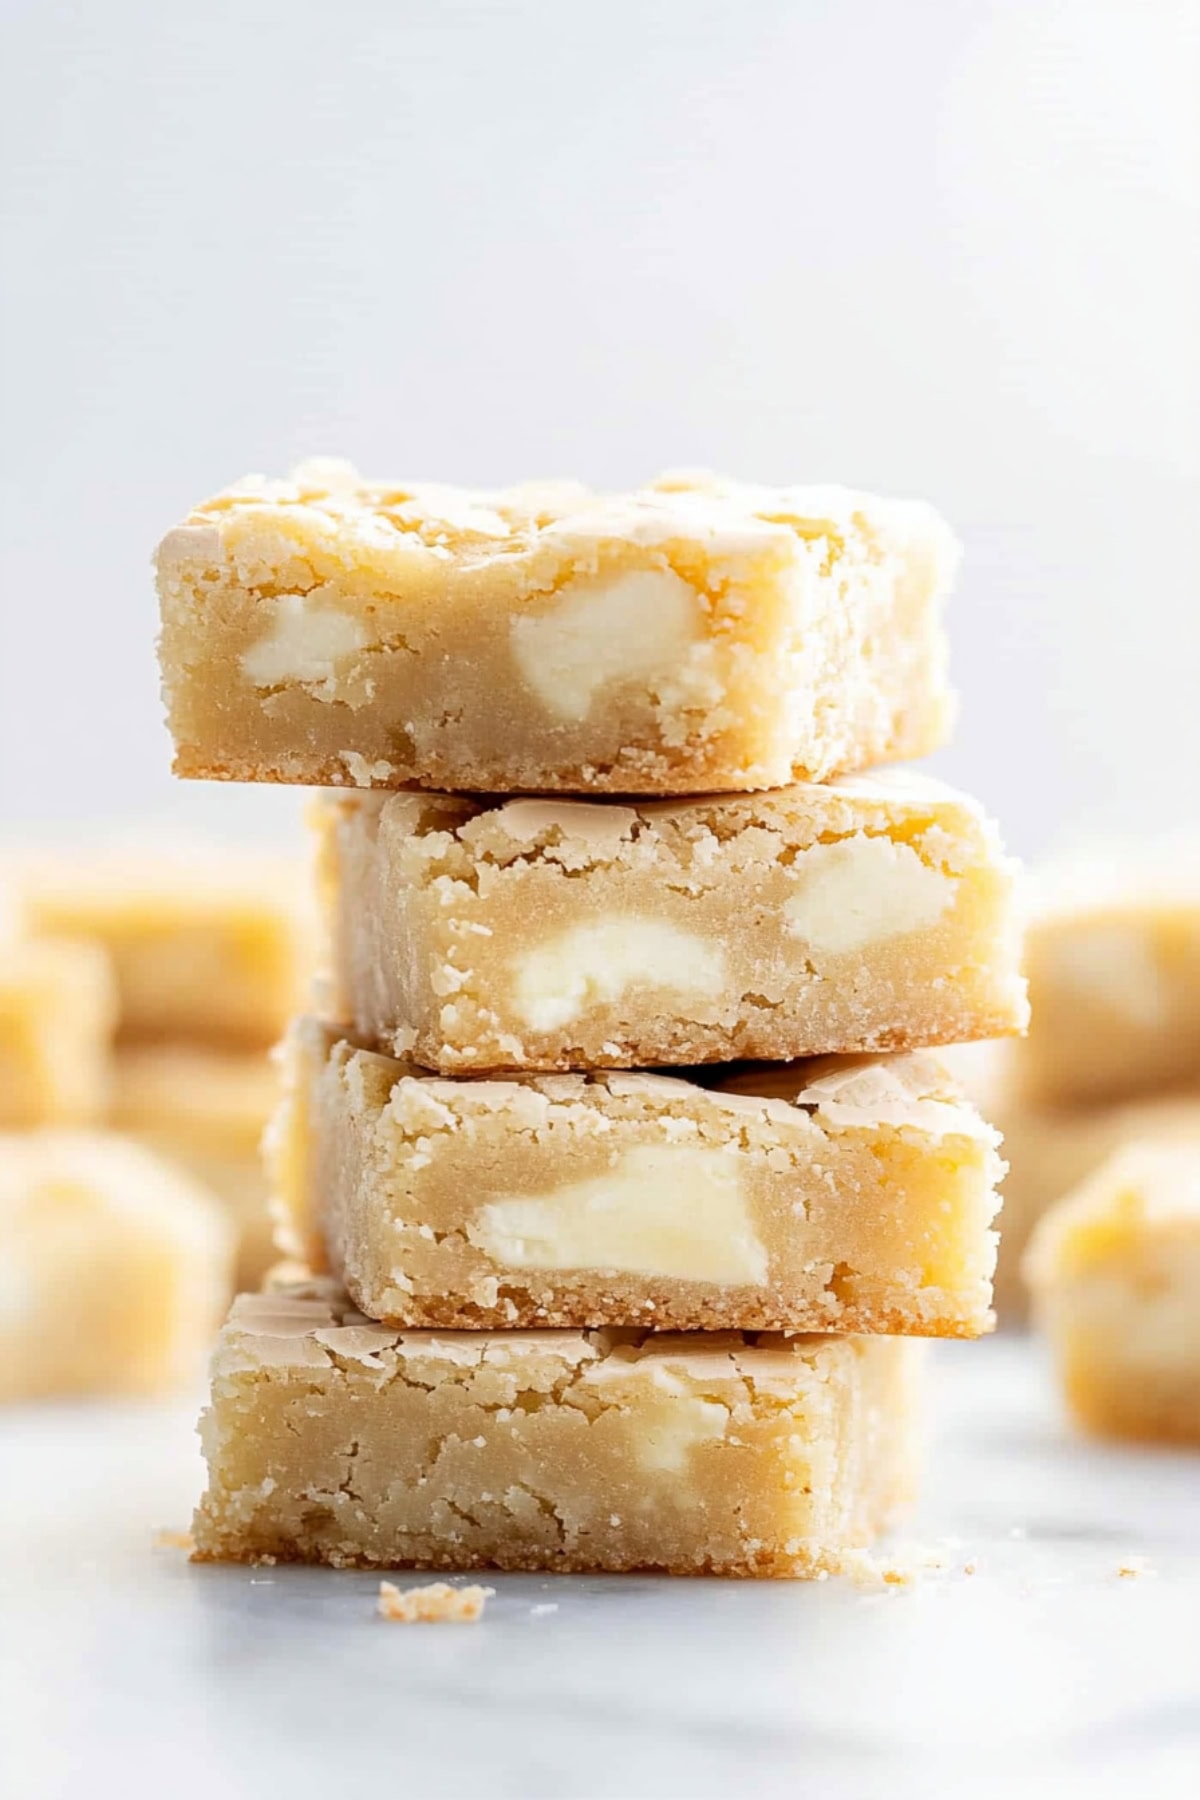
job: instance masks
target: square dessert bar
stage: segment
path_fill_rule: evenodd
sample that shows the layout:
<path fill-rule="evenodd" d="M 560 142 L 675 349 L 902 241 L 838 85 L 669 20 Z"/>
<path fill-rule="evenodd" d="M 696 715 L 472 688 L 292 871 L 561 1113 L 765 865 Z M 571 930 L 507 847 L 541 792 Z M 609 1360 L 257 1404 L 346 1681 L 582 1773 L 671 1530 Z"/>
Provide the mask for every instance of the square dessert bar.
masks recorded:
<path fill-rule="evenodd" d="M 1200 1445 L 1200 1146 L 1144 1141 L 1127 1145 L 1041 1219 L 1024 1258 L 1038 1324 L 1047 1334 L 1070 1408 L 1083 1426 L 1102 1434 Z"/>
<path fill-rule="evenodd" d="M 749 1070 L 721 1091 L 642 1072 L 453 1081 L 414 1073 L 388 1058 L 357 1050 L 307 1021 L 291 1034 L 289 1090 L 271 1133 L 275 1200 L 282 1206 L 285 1247 L 313 1267 L 331 1266 L 364 1314 L 398 1325 L 471 1327 L 643 1325 L 663 1329 L 801 1329 L 972 1337 L 989 1328 L 1000 1163 L 996 1138 L 928 1055 Z"/>
<path fill-rule="evenodd" d="M 1119 1100 L 1169 1087 L 1200 1087 L 1200 855 L 1142 846 L 1098 860 L 1083 859 L 1046 874 L 1028 929 L 1026 955 L 1036 1025 L 1014 1068 L 1022 1092 L 1033 1101 L 1058 1104 Z"/>
<path fill-rule="evenodd" d="M 332 796 L 316 808 L 334 988 L 327 1010 L 349 1023 L 356 1037 L 444 1072 L 681 1064 L 902 1048 L 1000 1035 L 1023 1029 L 1027 1012 L 1013 902 L 1013 874 L 993 828 L 970 801 L 929 779 L 897 771 L 758 795 L 630 804 L 521 799 L 492 806 L 453 796 Z"/>
<path fill-rule="evenodd" d="M 239 1298 L 219 1341 L 201 1435 L 210 1476 L 193 1525 L 199 1560 L 297 1560 L 349 1565 L 573 1571 L 650 1569 L 683 1574 L 806 1576 L 837 1569 L 841 1552 L 867 1544 L 912 1494 L 917 1343 L 895 1339 L 599 1332 L 399 1332 L 362 1318 L 338 1292 L 320 1285 Z"/>
<path fill-rule="evenodd" d="M 196 1379 L 229 1291 L 234 1246 L 220 1203 L 170 1165 L 126 1140 L 103 1132 L 46 1131 L 0 1134 L 0 1233 L 4 1306 L 0 1307 L 0 1401 L 67 1395 L 157 1393 Z"/>
<path fill-rule="evenodd" d="M 1003 1222 L 995 1281 L 995 1303 L 1001 1326 L 1018 1321 L 1027 1313 L 1028 1294 L 1021 1272 L 1022 1253 L 1039 1218 L 1124 1145 L 1143 1138 L 1200 1145 L 1200 1095 L 1165 1091 L 1114 1104 L 1056 1106 L 1034 1103 L 1013 1088 L 1013 1066 L 1026 1047 L 1009 1041 L 968 1049 L 1000 1052 L 983 1063 L 981 1074 L 967 1068 L 967 1057 L 948 1053 L 948 1065 L 980 1109 L 1001 1133 L 1008 1170 L 1003 1184 Z"/>
<path fill-rule="evenodd" d="M 275 1244 L 260 1150 L 263 1132 L 277 1101 L 278 1083 L 268 1052 L 212 1049 L 197 1045 L 159 1043 L 129 1046 L 119 1051 L 114 1061 L 111 1124 L 182 1168 L 220 1197 L 239 1237 L 235 1284 L 240 1289 L 256 1289 L 280 1256 Z"/>
<path fill-rule="evenodd" d="M 487 492 L 365 481 L 341 463 L 306 464 L 288 481 L 247 480 L 197 507 L 158 547 L 162 671 L 179 775 L 227 779 L 502 793 L 556 790 L 664 794 L 762 788 L 927 752 L 944 742 L 952 718 L 940 610 L 956 563 L 956 541 L 930 507 L 827 488 L 757 489 L 705 476 L 669 477 L 624 497 L 599 496 L 568 482 Z"/>
<path fill-rule="evenodd" d="M 66 940 L 18 940 L 0 945 L 0 1128 L 13 1129 L 49 1124 L 82 1125 L 101 1119 L 108 1105 L 111 1042 L 117 1014 L 117 999 L 109 960 L 98 946 Z"/>
<path fill-rule="evenodd" d="M 118 1038 L 126 1043 L 157 1039 L 187 1040 L 233 1047 L 273 1045 L 300 1000 L 308 973 L 310 926 L 303 868 L 286 858 L 189 848 L 175 851 L 31 858 L 11 870 L 29 931 L 94 941 L 109 953 L 116 975 L 120 1008 Z"/>

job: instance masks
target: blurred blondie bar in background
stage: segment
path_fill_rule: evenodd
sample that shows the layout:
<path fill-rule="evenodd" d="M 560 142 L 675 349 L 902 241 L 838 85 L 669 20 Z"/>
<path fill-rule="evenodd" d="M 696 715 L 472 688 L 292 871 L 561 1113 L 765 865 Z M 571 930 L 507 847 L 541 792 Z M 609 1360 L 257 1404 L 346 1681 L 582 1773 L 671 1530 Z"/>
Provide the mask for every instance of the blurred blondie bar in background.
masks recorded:
<path fill-rule="evenodd" d="M 949 1054 L 956 1073 L 1003 1134 L 1007 1162 L 996 1300 L 1001 1325 L 1021 1321 L 1028 1307 L 1020 1260 L 1040 1216 L 1121 1148 L 1135 1141 L 1192 1145 L 1200 1154 L 1200 845 L 1190 841 L 1129 842 L 1062 860 L 1029 881 L 1024 957 L 1031 1005 L 1031 1026 L 1025 1039 L 957 1048 Z"/>
<path fill-rule="evenodd" d="M 3 1346 L 5 1399 L 58 1392 L 151 1392 L 196 1375 L 231 1287 L 257 1287 L 274 1258 L 259 1144 L 276 1089 L 268 1053 L 306 991 L 311 950 L 307 881 L 299 859 L 191 846 L 10 853 L 0 862 L 0 1223 L 11 1306 Z M 27 1355 L 22 1347 L 52 1328 L 56 1355 Z"/>

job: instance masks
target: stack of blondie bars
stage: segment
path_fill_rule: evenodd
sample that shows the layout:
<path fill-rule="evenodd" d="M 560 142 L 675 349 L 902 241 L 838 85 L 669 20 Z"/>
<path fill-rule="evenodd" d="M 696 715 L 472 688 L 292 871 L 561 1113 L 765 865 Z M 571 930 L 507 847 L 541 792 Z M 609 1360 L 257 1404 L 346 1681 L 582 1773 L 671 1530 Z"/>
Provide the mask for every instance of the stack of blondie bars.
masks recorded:
<path fill-rule="evenodd" d="M 203 1433 L 210 1477 L 194 1528 L 202 1558 L 304 1558 L 346 1564 L 805 1575 L 828 1570 L 885 1525 L 912 1485 L 916 1337 L 975 1335 L 990 1326 L 998 1141 L 925 1047 L 1019 1030 L 1025 1018 L 1007 862 L 974 804 L 919 776 L 853 772 L 937 747 L 950 723 L 940 611 L 956 558 L 952 537 L 929 508 L 827 489 L 768 490 L 679 476 L 617 500 L 561 484 L 482 493 L 370 483 L 327 463 L 279 483 L 249 481 L 198 508 L 159 548 L 162 660 L 180 774 L 334 787 L 318 804 L 328 957 L 317 1010 L 288 1033 L 286 1094 L 271 1137 L 275 1186 L 290 1249 L 314 1274 L 238 1300 L 220 1339 Z"/>

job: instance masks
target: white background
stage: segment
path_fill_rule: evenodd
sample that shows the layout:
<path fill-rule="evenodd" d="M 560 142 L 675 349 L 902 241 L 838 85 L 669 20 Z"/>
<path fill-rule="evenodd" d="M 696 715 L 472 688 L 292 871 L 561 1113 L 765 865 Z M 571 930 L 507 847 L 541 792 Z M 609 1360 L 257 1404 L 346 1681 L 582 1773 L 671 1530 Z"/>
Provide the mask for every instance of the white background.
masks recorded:
<path fill-rule="evenodd" d="M 0 539 L 0 829 L 44 831 L 132 816 L 245 834 L 289 827 L 297 796 L 173 785 L 157 696 L 149 551 L 191 501 L 251 469 L 281 472 L 305 453 L 345 453 L 375 473 L 486 483 L 550 472 L 627 485 L 665 465 L 705 464 L 766 481 L 833 480 L 932 497 L 962 531 L 969 552 L 951 617 L 963 722 L 941 770 L 986 797 L 1018 849 L 1036 854 L 1067 830 L 1162 828 L 1196 812 L 1200 656 L 1200 112 L 1200 8 L 1183 0 L 524 0 L 339 1 L 92 0 L 74 5 L 4 3 L 0 60 L 3 518 Z"/>

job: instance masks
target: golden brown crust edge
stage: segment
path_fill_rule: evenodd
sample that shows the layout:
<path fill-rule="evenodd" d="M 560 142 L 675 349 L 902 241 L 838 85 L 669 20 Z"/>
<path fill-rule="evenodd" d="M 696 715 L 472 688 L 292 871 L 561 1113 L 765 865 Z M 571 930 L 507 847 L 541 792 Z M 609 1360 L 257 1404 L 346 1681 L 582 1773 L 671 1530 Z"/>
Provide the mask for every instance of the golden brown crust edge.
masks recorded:
<path fill-rule="evenodd" d="M 667 1560 L 657 1563 L 633 1563 L 617 1558 L 604 1559 L 600 1553 L 555 1556 L 501 1549 L 487 1557 L 459 1549 L 400 1560 L 373 1559 L 367 1556 L 340 1556 L 335 1553 L 306 1553 L 293 1546 L 253 1549 L 243 1545 L 228 1549 L 220 1544 L 220 1532 L 214 1532 L 210 1543 L 198 1542 L 188 1559 L 195 1563 L 233 1563 L 246 1565 L 319 1564 L 340 1568 L 433 1570 L 447 1572 L 498 1570 L 517 1573 L 564 1574 L 653 1574 L 678 1576 L 746 1578 L 805 1578 L 841 1572 L 843 1552 L 815 1547 L 785 1555 L 764 1550 L 758 1555 L 734 1559 L 704 1559 L 693 1564 Z M 205 1531 L 204 1521 L 198 1518 L 199 1533 Z"/>
<path fill-rule="evenodd" d="M 650 1049 L 634 1045 L 607 1055 L 603 1049 L 585 1054 L 570 1050 L 555 1058 L 536 1056 L 520 1063 L 486 1056 L 444 1055 L 444 1046 L 419 1033 L 407 1053 L 428 1073 L 445 1077 L 577 1073 L 582 1069 L 620 1071 L 714 1066 L 745 1061 L 785 1062 L 826 1056 L 899 1053 L 1024 1035 L 1010 1012 L 971 1008 L 969 1015 L 920 1031 L 892 1028 L 851 1038 L 789 1041 L 780 1031 L 728 1033 L 728 1041 L 714 1047 L 711 1034 Z M 354 1044 L 390 1056 L 397 1055 L 394 1042 L 355 1031 Z"/>
<path fill-rule="evenodd" d="M 823 782 L 840 775 L 929 755 L 943 744 L 943 735 L 932 720 L 927 728 L 874 753 L 868 750 L 818 769 L 796 763 L 783 781 L 768 781 L 745 770 L 724 770 L 701 758 L 675 754 L 657 758 L 658 768 L 645 771 L 626 766 L 614 770 L 564 765 L 551 778 L 529 783 L 506 779 L 491 770 L 430 762 L 420 776 L 363 782 L 353 780 L 343 762 L 296 757 L 294 765 L 275 762 L 217 761 L 193 746 L 177 745 L 171 771 L 181 779 L 408 792 L 478 792 L 499 795 L 536 795 L 542 793 L 657 797 L 774 791 L 799 781 Z"/>
<path fill-rule="evenodd" d="M 418 1303 L 403 1311 L 368 1312 L 361 1289 L 347 1276 L 347 1287 L 356 1304 L 379 1324 L 399 1330 L 443 1330 L 496 1331 L 552 1328 L 578 1330 L 629 1328 L 668 1331 L 779 1331 L 812 1334 L 842 1334 L 972 1340 L 994 1331 L 997 1316 L 989 1309 L 969 1317 L 940 1314 L 924 1319 L 917 1310 L 842 1305 L 834 1317 L 806 1305 L 738 1300 L 728 1303 L 680 1305 L 661 1290 L 645 1290 L 654 1309 L 635 1317 L 617 1299 L 608 1304 L 541 1306 L 512 1299 L 512 1310 L 482 1308 L 449 1296 Z"/>

